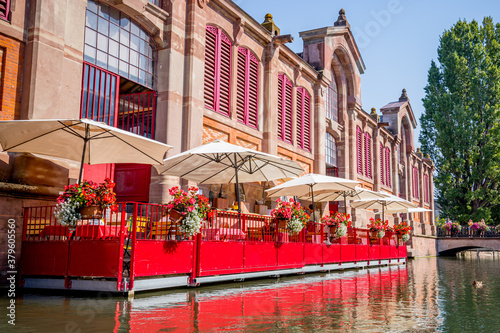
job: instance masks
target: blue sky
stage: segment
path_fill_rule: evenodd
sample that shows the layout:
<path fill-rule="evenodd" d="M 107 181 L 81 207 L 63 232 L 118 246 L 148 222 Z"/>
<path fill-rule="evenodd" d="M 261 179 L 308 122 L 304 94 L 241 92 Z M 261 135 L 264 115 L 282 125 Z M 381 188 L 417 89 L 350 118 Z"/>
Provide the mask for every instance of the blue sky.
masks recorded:
<path fill-rule="evenodd" d="M 303 1 L 289 0 L 235 0 L 234 2 L 258 21 L 262 22 L 266 13 L 271 13 L 282 34 L 293 34 L 295 41 L 287 46 L 296 52 L 302 52 L 302 42 L 298 32 L 332 25 L 337 19 L 340 8 L 344 8 L 353 33 L 366 66 L 365 74 L 361 75 L 363 109 L 368 111 L 374 106 L 378 111 L 382 106 L 399 98 L 402 89 L 406 88 L 413 110 L 418 121 L 424 109 L 421 101 L 424 96 L 424 90 L 427 80 L 427 73 L 432 59 L 437 60 L 437 49 L 441 34 L 460 19 L 481 21 L 486 16 L 492 16 L 495 23 L 500 21 L 500 0 L 478 0 L 474 1 L 456 0 L 318 0 Z M 419 127 L 417 127 L 417 139 Z"/>

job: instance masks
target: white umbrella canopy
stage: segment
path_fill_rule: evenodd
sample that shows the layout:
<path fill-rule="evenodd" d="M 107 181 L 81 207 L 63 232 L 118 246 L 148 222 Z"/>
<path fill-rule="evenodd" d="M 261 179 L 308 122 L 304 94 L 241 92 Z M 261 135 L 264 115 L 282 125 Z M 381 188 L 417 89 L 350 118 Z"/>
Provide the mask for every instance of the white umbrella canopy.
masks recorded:
<path fill-rule="evenodd" d="M 406 200 L 390 194 L 383 192 L 378 192 L 385 194 L 386 197 L 375 199 L 364 199 L 351 202 L 351 207 L 355 208 L 370 209 L 375 209 L 382 210 L 383 218 L 384 219 L 385 209 L 390 210 L 395 212 L 400 211 L 405 211 L 409 208 L 416 208 L 416 205 Z"/>
<path fill-rule="evenodd" d="M 408 208 L 405 210 L 400 209 L 394 210 L 387 210 L 384 212 L 389 213 L 415 213 L 428 212 L 432 211 L 432 210 L 421 207 L 416 207 L 418 208 Z"/>
<path fill-rule="evenodd" d="M 325 194 L 326 190 L 330 193 L 335 192 L 353 191 L 359 183 L 358 181 L 323 175 L 315 174 L 310 173 L 306 175 L 296 178 L 267 190 L 266 191 L 269 197 L 290 196 L 296 196 L 303 199 L 311 200 L 314 206 L 316 192 Z M 319 200 L 323 202 L 328 200 Z"/>
<path fill-rule="evenodd" d="M 79 181 L 81 181 L 83 164 L 122 163 L 161 164 L 167 150 L 171 148 L 169 145 L 134 134 L 120 129 L 87 119 L 65 120 L 24 120 L 0 121 L 0 144 L 3 151 L 16 152 L 26 152 L 68 159 L 81 162 Z"/>
<path fill-rule="evenodd" d="M 166 174 L 179 177 L 202 184 L 242 183 L 246 182 L 267 181 L 279 179 L 296 177 L 305 171 L 297 162 L 243 147 L 224 142 L 219 140 L 214 141 L 192 149 L 166 159 L 163 161 L 163 165 L 155 167 L 160 174 Z M 236 191 L 238 206 L 238 210 L 241 211 L 240 204 L 239 191 Z"/>

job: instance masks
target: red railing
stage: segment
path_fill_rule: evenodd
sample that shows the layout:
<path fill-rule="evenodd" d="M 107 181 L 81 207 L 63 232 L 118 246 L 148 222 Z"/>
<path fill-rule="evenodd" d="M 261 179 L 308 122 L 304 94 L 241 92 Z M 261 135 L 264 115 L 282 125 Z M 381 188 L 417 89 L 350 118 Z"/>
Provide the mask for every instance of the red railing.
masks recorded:
<path fill-rule="evenodd" d="M 349 228 L 345 237 L 337 238 L 330 228 L 320 223 L 309 222 L 299 234 L 289 236 L 285 225 L 269 216 L 213 210 L 196 236 L 187 236 L 179 230 L 179 225 L 171 220 L 165 205 L 129 202 L 119 204 L 118 211 L 106 210 L 102 219 L 80 220 L 74 227 L 62 226 L 56 221 L 54 207 L 25 207 L 21 267 L 21 276 L 47 276 L 116 278 L 118 291 L 133 289 L 135 278 L 177 274 L 187 274 L 193 283 L 196 277 L 302 267 L 306 265 L 322 265 L 336 263 L 366 261 L 379 261 L 383 259 L 397 259 L 406 257 L 406 246 L 400 246 L 394 234 L 388 232 L 383 239 L 370 239 L 368 231 L 364 229 Z M 128 285 L 122 281 L 129 280 Z"/>

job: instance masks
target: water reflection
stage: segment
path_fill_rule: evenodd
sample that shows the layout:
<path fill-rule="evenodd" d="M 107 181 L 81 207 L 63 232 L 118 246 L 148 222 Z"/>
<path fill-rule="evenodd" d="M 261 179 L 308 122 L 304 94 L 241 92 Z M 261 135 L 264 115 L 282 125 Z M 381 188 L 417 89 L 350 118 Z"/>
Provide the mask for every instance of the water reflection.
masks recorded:
<path fill-rule="evenodd" d="M 410 261 L 408 266 L 396 266 L 318 275 L 310 275 L 209 286 L 198 288 L 142 294 L 131 302 L 103 293 L 93 297 L 76 297 L 25 295 L 17 300 L 16 323 L 16 332 L 157 332 L 268 331 L 275 332 L 294 331 L 357 331 L 370 332 L 393 331 L 496 331 L 500 325 L 500 321 L 497 317 L 500 301 L 494 296 L 500 293 L 500 283 L 496 278 L 499 267 L 499 260 L 466 260 L 426 258 Z M 480 289 L 473 289 L 471 283 L 474 279 L 483 281 L 484 287 Z M 5 322 L 0 322 L 0 331 L 5 332 L 8 327 Z M 7 299 L 0 299 L 3 309 Z"/>

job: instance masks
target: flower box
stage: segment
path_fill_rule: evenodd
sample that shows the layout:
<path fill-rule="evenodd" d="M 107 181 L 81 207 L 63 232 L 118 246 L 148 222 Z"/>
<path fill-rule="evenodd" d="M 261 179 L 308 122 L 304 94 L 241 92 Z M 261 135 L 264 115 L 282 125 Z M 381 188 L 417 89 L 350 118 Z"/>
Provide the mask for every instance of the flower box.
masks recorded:
<path fill-rule="evenodd" d="M 80 208 L 80 214 L 82 219 L 98 219 L 102 218 L 103 214 L 103 210 L 100 206 L 94 205 L 90 205 L 92 206 L 85 206 Z"/>

